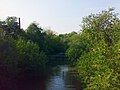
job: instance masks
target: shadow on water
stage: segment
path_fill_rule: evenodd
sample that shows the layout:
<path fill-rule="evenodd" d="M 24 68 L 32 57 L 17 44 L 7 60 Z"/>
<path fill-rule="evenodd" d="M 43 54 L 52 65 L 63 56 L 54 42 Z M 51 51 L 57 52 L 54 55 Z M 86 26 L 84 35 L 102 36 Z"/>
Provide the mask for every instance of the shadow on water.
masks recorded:
<path fill-rule="evenodd" d="M 79 82 L 77 80 L 74 74 L 74 71 L 69 67 L 65 65 L 61 65 L 57 67 L 54 67 L 53 69 L 54 73 L 50 74 L 40 77 L 30 76 L 26 74 L 27 75 L 23 74 L 25 75 L 20 75 L 19 79 L 18 77 L 17 80 L 13 79 L 9 79 L 7 83 L 4 83 L 4 87 L 2 88 L 0 88 L 0 90 L 81 90 L 80 86 L 81 88 L 81 86 Z M 1 76 L 0 79 L 2 80 Z M 15 83 L 14 84 L 14 85 L 11 84 Z"/>
<path fill-rule="evenodd" d="M 59 72 L 54 75 L 50 77 L 46 83 L 46 90 L 81 90 L 81 87 L 80 82 L 78 82 L 75 75 L 73 74 L 76 73 L 72 70 L 69 69 L 71 68 L 65 65 L 64 66 L 60 65 L 62 66 L 59 66 Z"/>

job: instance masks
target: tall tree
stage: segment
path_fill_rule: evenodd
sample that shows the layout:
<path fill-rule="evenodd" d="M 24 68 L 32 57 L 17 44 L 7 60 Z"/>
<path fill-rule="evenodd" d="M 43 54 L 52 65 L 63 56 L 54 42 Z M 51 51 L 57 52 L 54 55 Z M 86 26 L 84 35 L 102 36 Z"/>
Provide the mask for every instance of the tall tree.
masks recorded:
<path fill-rule="evenodd" d="M 35 43 L 37 43 L 41 49 L 42 49 L 44 41 L 43 30 L 43 29 L 39 27 L 37 23 L 31 23 L 27 29 L 26 28 L 27 38 Z"/>

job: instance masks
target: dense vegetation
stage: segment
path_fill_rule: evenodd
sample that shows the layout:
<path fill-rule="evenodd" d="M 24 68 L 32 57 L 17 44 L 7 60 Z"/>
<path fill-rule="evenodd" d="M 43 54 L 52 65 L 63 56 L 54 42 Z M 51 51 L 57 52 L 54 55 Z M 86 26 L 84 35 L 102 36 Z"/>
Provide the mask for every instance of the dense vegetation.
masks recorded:
<path fill-rule="evenodd" d="M 47 62 L 51 62 L 51 59 L 48 58 L 52 55 L 63 53 L 66 51 L 64 47 L 64 42 L 60 36 L 55 34 L 53 31 L 49 30 L 44 30 L 36 23 L 31 23 L 27 29 L 25 30 L 21 29 L 20 27 L 20 23 L 18 22 L 16 17 L 9 17 L 4 21 L 0 21 L 0 89 L 3 90 L 3 88 L 9 88 L 9 90 L 13 90 L 11 83 L 17 84 L 17 80 L 22 77 L 26 78 L 29 76 L 35 76 L 44 77 L 46 73 L 50 72 L 49 70 L 50 64 Z M 58 62 L 56 62 L 55 64 L 56 66 Z M 13 86 L 17 87 L 16 85 Z M 17 88 L 16 90 L 18 90 Z"/>
<path fill-rule="evenodd" d="M 0 77 L 4 78 L 5 81 L 6 79 L 5 75 L 10 75 L 13 78 L 20 75 L 24 73 L 43 76 L 46 72 L 48 67 L 53 62 L 50 58 L 56 55 L 63 55 L 66 53 L 67 58 L 68 56 L 69 63 L 75 67 L 78 73 L 78 78 L 82 81 L 83 87 L 84 89 L 91 90 L 119 90 L 120 84 L 120 30 L 120 20 L 115 12 L 112 11 L 115 9 L 110 8 L 107 12 L 107 10 L 97 14 L 92 14 L 84 18 L 83 17 L 82 28 L 80 32 L 81 33 L 72 32 L 68 34 L 60 34 L 58 35 L 54 32 L 50 30 L 45 30 L 40 27 L 37 23 L 31 23 L 26 30 L 21 29 L 20 27 L 20 23 L 18 22 L 16 17 L 9 17 L 4 21 L 0 21 Z M 55 65 L 60 64 L 55 62 Z M 5 74 L 4 76 L 3 74 L 4 72 Z"/>
<path fill-rule="evenodd" d="M 113 10 L 112 8 L 107 11 L 103 11 L 100 13 L 96 14 L 92 14 L 87 17 L 83 18 L 82 32 L 79 34 L 72 36 L 72 38 L 70 38 L 70 42 L 69 47 L 67 51 L 67 55 L 70 59 L 73 63 L 73 61 L 75 62 L 74 64 L 78 72 L 78 76 L 82 82 L 83 84 L 83 88 L 86 90 L 119 90 L 120 88 L 120 20 L 117 16 L 117 14 L 113 12 L 114 8 Z"/>

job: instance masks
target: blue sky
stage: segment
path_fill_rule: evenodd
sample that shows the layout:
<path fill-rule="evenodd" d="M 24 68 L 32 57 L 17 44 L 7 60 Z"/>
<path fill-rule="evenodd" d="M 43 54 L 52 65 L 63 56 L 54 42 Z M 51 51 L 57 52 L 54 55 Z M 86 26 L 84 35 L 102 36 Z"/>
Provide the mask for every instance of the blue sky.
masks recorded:
<path fill-rule="evenodd" d="M 35 21 L 39 23 L 41 27 L 45 28 L 46 27 L 51 27 L 52 30 L 57 32 L 60 33 L 68 33 L 72 31 L 78 31 L 80 30 L 80 26 L 82 19 L 82 17 L 86 16 L 92 13 L 96 13 L 101 11 L 102 10 L 108 9 L 110 7 L 115 7 L 116 9 L 115 11 L 119 13 L 120 13 L 120 0 L 0 0 L 0 19 L 4 19 L 8 16 L 16 16 L 21 18 L 22 26 L 23 29 L 27 28 L 27 27 L 31 22 Z"/>

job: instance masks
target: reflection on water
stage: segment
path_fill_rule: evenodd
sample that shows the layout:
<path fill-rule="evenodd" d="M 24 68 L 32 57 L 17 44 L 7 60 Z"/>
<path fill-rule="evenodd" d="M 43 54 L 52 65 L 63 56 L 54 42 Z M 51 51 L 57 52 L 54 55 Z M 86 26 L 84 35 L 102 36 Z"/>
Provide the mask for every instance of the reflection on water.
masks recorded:
<path fill-rule="evenodd" d="M 59 69 L 60 69 L 58 73 L 52 76 L 47 80 L 46 85 L 46 90 L 80 90 L 80 85 L 77 84 L 79 84 L 76 80 L 74 74 L 71 73 L 71 70 L 70 72 L 68 66 L 60 66 Z"/>
<path fill-rule="evenodd" d="M 12 85 L 12 83 L 6 83 L 6 84 L 2 82 L 2 83 L 1 85 L 1 81 L 2 79 L 0 78 L 1 79 L 0 81 L 0 90 L 82 90 L 80 88 L 81 86 L 76 79 L 73 73 L 75 72 L 73 71 L 69 68 L 70 67 L 63 65 L 65 66 L 58 66 L 57 68 L 53 68 L 53 69 L 55 73 L 50 75 L 45 75 L 49 77 L 45 78 L 47 77 L 40 78 L 36 77 L 27 77 L 30 75 L 23 75 L 23 77 L 19 77 L 21 78 L 14 82 L 15 83 L 15 85 Z M 9 80 L 11 79 L 7 80 L 11 82 L 12 80 L 13 79 Z M 10 86 L 10 88 L 8 89 L 6 88 L 8 87 Z M 4 78 L 3 81 L 5 80 Z M 1 86 L 2 85 L 2 88 Z"/>

